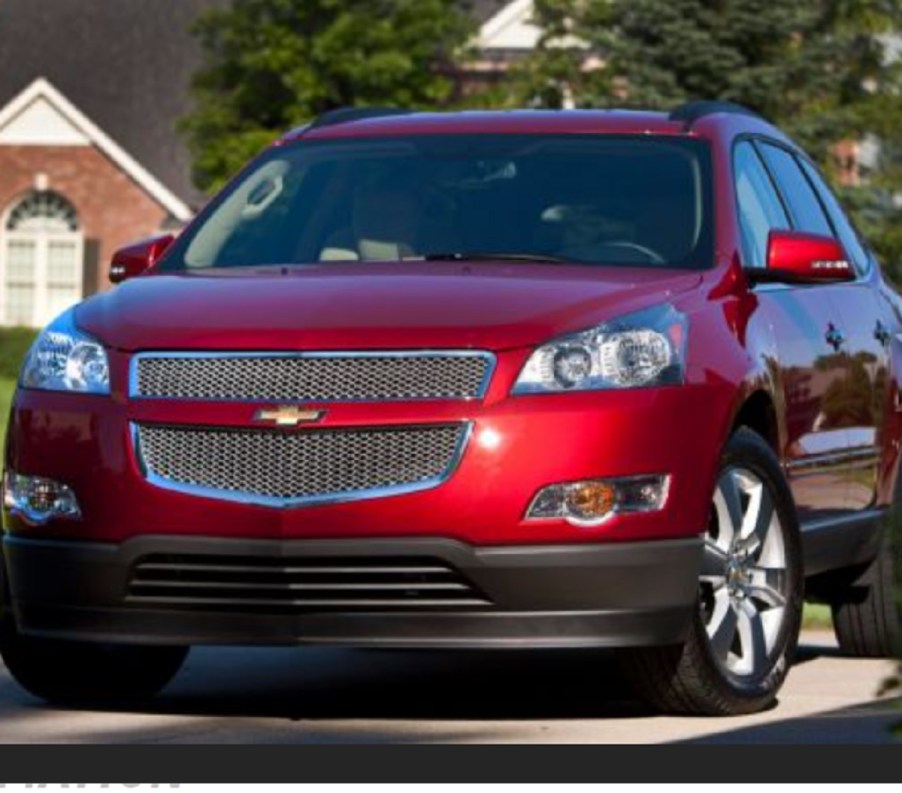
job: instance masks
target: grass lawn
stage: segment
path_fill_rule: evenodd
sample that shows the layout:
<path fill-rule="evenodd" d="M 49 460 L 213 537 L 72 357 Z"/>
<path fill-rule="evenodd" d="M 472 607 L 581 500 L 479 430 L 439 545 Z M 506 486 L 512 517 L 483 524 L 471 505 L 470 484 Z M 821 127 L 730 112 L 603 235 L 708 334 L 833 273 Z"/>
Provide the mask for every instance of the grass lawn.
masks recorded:
<path fill-rule="evenodd" d="M 5 439 L 6 425 L 10 403 L 15 386 L 15 381 L 7 378 L 0 378 L 0 449 L 4 448 L 3 444 Z"/>
<path fill-rule="evenodd" d="M 804 612 L 803 625 L 804 629 L 819 630 L 832 630 L 833 625 L 831 610 L 829 606 L 821 604 L 806 604 Z"/>

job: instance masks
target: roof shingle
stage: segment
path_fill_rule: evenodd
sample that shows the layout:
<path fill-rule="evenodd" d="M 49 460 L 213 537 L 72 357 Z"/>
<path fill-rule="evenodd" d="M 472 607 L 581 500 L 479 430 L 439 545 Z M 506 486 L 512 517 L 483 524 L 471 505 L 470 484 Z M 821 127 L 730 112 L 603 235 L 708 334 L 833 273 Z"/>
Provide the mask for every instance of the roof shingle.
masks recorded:
<path fill-rule="evenodd" d="M 201 199 L 191 184 L 188 151 L 174 124 L 191 108 L 188 90 L 191 75 L 201 62 L 200 50 L 189 31 L 190 23 L 201 10 L 228 0 L 10 0 L 0 0 L 0 107 L 39 77 L 46 77 L 56 88 L 171 190 L 192 205 Z"/>

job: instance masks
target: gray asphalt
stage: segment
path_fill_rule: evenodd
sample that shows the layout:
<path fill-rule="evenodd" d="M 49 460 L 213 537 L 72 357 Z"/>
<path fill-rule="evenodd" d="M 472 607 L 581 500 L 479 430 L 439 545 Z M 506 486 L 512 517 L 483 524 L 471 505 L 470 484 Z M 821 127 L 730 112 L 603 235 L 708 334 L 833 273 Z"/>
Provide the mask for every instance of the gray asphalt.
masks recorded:
<path fill-rule="evenodd" d="M 606 743 L 721 742 L 874 743 L 891 741 L 890 726 L 902 718 L 902 703 L 878 697 L 878 689 L 896 670 L 890 662 L 841 658 L 829 633 L 804 634 L 799 662 L 793 670 L 776 708 L 756 716 L 726 719 L 680 718 L 658 716 L 630 697 L 616 676 L 608 654 L 596 652 L 402 652 L 320 649 L 203 649 L 193 651 L 180 675 L 158 700 L 143 711 L 113 712 L 63 710 L 50 707 L 20 690 L 0 664 L 0 743 L 256 743 L 427 742 Z"/>

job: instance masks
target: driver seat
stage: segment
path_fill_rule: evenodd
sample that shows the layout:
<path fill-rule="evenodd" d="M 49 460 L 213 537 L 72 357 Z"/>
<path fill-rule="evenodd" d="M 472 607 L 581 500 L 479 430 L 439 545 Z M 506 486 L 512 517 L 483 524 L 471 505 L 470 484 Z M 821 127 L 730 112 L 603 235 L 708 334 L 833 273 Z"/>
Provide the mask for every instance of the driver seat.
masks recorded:
<path fill-rule="evenodd" d="M 351 224 L 330 236 L 319 255 L 319 261 L 393 261 L 416 256 L 414 243 L 419 217 L 419 208 L 415 192 L 387 179 L 382 179 L 357 188 L 354 193 Z"/>

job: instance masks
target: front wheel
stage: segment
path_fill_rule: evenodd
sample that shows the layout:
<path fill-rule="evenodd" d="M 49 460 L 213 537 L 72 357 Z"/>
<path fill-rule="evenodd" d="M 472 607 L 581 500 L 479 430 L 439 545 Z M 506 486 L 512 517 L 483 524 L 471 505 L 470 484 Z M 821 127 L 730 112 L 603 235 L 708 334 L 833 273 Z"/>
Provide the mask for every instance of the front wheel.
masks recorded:
<path fill-rule="evenodd" d="M 112 705 L 149 699 L 169 683 L 181 667 L 188 653 L 185 647 L 147 647 L 84 643 L 24 636 L 17 631 L 10 614 L 0 623 L 0 654 L 13 678 L 31 694 L 54 704 L 71 705 Z"/>
<path fill-rule="evenodd" d="M 623 653 L 623 668 L 640 695 L 665 712 L 704 715 L 734 715 L 761 711 L 772 705 L 789 669 L 798 641 L 803 603 L 803 575 L 798 523 L 792 498 L 775 454 L 759 435 L 742 427 L 731 437 L 721 462 L 706 536 L 698 592 L 698 606 L 682 646 L 630 650 Z"/>

